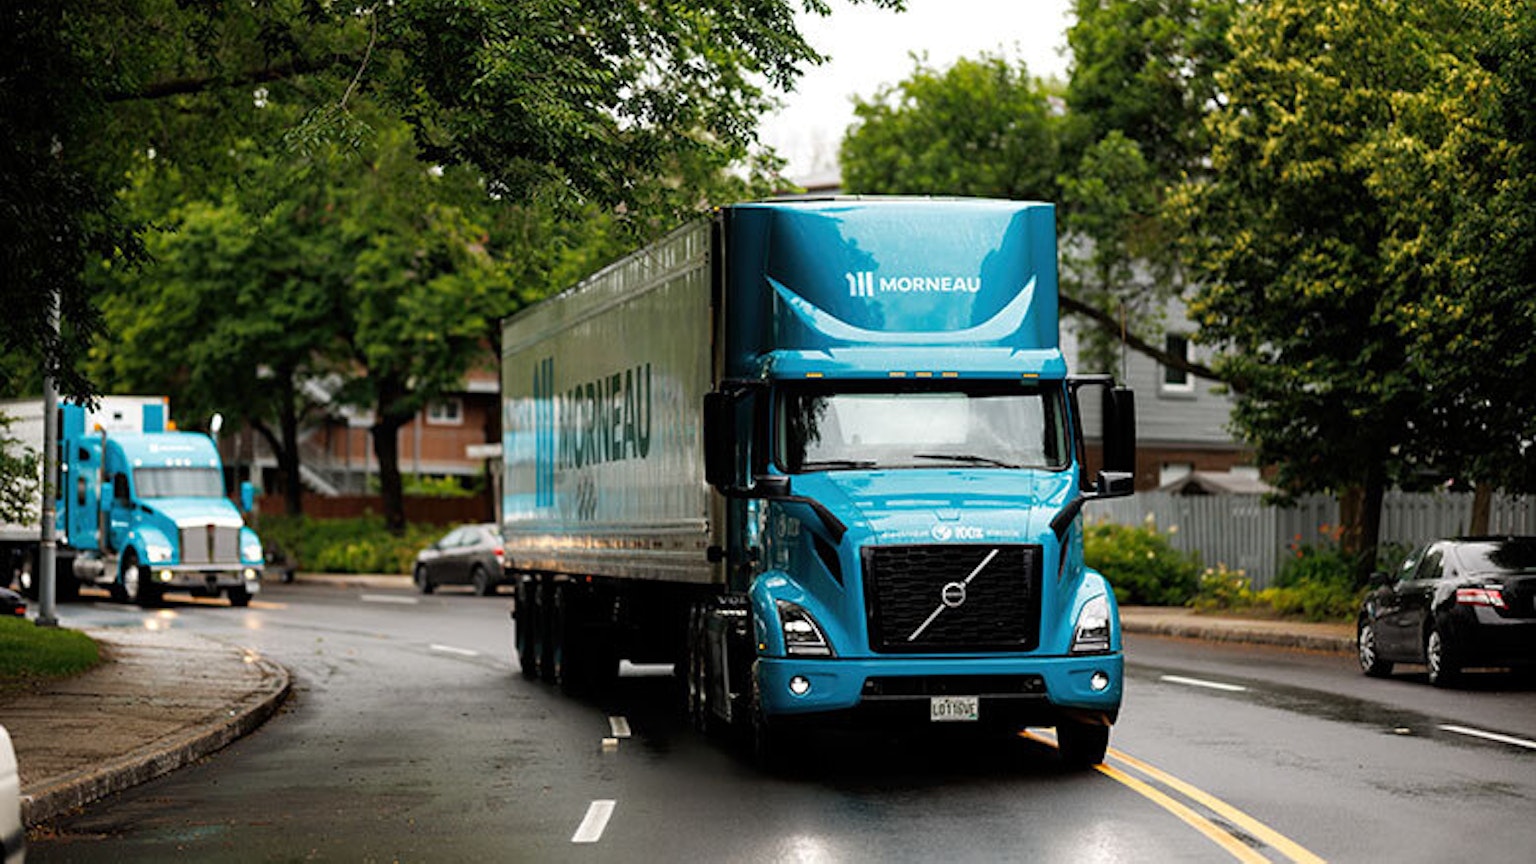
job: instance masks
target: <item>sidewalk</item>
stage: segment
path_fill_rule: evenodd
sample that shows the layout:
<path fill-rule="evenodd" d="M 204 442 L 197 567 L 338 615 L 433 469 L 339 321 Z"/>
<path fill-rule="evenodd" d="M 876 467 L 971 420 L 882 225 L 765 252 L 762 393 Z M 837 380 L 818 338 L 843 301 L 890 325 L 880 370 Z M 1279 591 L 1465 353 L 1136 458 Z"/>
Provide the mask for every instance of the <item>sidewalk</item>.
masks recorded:
<path fill-rule="evenodd" d="M 165 774 L 216 751 L 261 725 L 286 698 L 291 684 L 288 672 L 276 663 L 239 648 L 185 632 L 114 629 L 86 629 L 101 647 L 106 661 L 86 674 L 56 682 L 43 691 L 0 695 L 0 720 L 12 736 L 20 765 L 24 824 L 36 825 L 60 813 Z M 1351 625 L 1249 620 L 1202 615 L 1181 608 L 1127 607 L 1120 609 L 1124 632 L 1345 653 L 1355 651 Z M 409 589 L 410 577 L 384 575 L 340 576 L 299 573 L 296 584 L 339 589 Z"/>
<path fill-rule="evenodd" d="M 258 727 L 275 711 L 290 691 L 290 676 L 282 666 L 251 653 L 192 633 L 115 629 L 84 629 L 100 646 L 105 662 L 85 674 L 55 682 L 42 691 L 0 695 L 0 720 L 12 736 L 20 768 L 23 823 L 33 826 L 60 813 L 165 774 L 216 751 Z"/>

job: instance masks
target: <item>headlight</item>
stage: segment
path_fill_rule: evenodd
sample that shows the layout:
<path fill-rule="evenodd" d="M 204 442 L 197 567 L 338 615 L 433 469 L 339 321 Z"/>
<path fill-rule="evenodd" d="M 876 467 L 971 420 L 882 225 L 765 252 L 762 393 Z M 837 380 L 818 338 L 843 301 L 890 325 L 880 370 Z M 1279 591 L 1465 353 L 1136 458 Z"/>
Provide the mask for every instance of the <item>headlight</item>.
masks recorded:
<path fill-rule="evenodd" d="M 241 546 L 241 556 L 242 560 L 250 562 L 256 562 L 261 560 L 263 555 L 263 550 L 259 540 L 244 540 Z"/>
<path fill-rule="evenodd" d="M 1084 653 L 1107 652 L 1110 648 L 1110 631 L 1109 604 L 1106 596 L 1100 595 L 1087 602 L 1078 615 L 1071 649 L 1071 653 Z"/>
<path fill-rule="evenodd" d="M 781 623 L 787 654 L 801 656 L 833 656 L 834 654 L 829 642 L 820 626 L 808 612 L 796 604 L 779 599 L 776 603 Z"/>
<path fill-rule="evenodd" d="M 173 548 L 166 544 L 148 543 L 145 547 L 145 552 L 149 563 L 162 563 L 170 561 L 173 555 Z"/>

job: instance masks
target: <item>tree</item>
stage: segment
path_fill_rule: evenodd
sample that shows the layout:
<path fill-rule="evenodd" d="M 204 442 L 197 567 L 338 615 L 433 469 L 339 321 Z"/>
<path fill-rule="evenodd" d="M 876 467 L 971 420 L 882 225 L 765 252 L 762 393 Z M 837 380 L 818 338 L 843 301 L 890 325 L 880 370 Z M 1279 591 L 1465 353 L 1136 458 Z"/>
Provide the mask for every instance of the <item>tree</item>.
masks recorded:
<path fill-rule="evenodd" d="M 291 153 L 307 158 L 336 145 L 362 150 L 377 132 L 368 105 L 408 122 L 423 165 L 469 164 L 498 199 L 577 211 L 594 204 L 623 215 L 638 234 L 700 207 L 702 199 L 685 181 L 733 163 L 771 169 L 755 148 L 755 120 L 771 102 L 768 88 L 792 87 L 802 65 L 820 60 L 795 27 L 791 0 L 744 5 L 728 0 L 701 0 L 659 8 L 594 0 L 429 0 L 361 6 L 292 0 L 20 0 L 4 13 L 7 55 L 0 88 L 6 121 L 0 162 L 16 171 L 0 176 L 0 205 L 39 231 L 20 235 L 18 265 L 7 259 L 3 297 L 14 314 L 5 332 L 5 352 L 42 348 L 67 393 L 89 393 L 95 385 L 77 371 L 80 357 L 101 328 L 81 273 L 90 259 L 133 254 L 138 232 L 118 215 L 110 193 L 131 152 L 152 150 L 213 187 L 229 163 L 224 155 L 241 122 L 235 108 L 270 99 L 305 107 L 304 119 L 283 135 Z M 427 254 L 428 264 L 479 265 L 473 245 L 454 241 Z M 452 208 L 433 207 L 416 230 L 472 233 Z M 36 325 L 52 295 L 64 298 L 64 338 L 54 339 Z M 403 249 L 371 248 L 369 261 L 398 260 Z M 444 271 L 414 270 L 439 287 L 453 282 Z M 825 3 L 803 0 L 805 10 L 826 14 Z M 868 0 L 880 6 L 899 7 L 899 0 Z"/>
<path fill-rule="evenodd" d="M 1342 493 L 1345 549 L 1358 554 L 1362 573 L 1370 572 L 1377 544 L 1382 492 L 1402 474 L 1398 454 L 1416 447 L 1411 421 L 1423 415 L 1424 395 L 1436 382 L 1413 364 L 1403 337 L 1413 306 L 1425 299 L 1424 284 L 1392 276 L 1391 227 L 1410 214 L 1395 211 L 1372 187 L 1377 141 L 1397 121 L 1398 105 L 1430 87 L 1445 22 L 1434 5 L 1414 2 L 1330 3 L 1281 0 L 1246 6 L 1231 32 L 1234 57 L 1217 78 L 1225 98 L 1209 127 L 1213 141 L 1210 178 L 1185 184 L 1173 202 L 1181 220 L 1184 257 L 1200 278 L 1190 311 L 1201 327 L 1199 337 L 1223 349 L 1216 369 L 1240 391 L 1232 421 L 1264 464 L 1276 465 L 1278 485 L 1291 492 L 1322 491 Z"/>
<path fill-rule="evenodd" d="M 881 89 L 871 100 L 855 99 L 855 121 L 840 147 L 843 186 L 851 192 L 890 194 L 943 194 L 1053 201 L 1056 197 L 1057 143 L 1048 87 L 1002 57 L 984 55 L 977 60 L 961 59 L 944 71 L 935 70 L 916 58 L 914 72 L 901 83 Z"/>
<path fill-rule="evenodd" d="M 1527 2 L 1444 0 L 1431 4 L 1451 26 L 1439 36 L 1441 49 L 1430 58 L 1433 72 L 1424 90 L 1399 96 L 1395 124 L 1375 141 L 1370 187 L 1391 209 L 1384 250 L 1390 273 L 1408 299 L 1401 332 L 1415 376 L 1427 382 L 1424 408 L 1412 420 L 1414 448 L 1401 454 L 1419 474 L 1470 481 L 1477 488 L 1469 533 L 1487 533 L 1491 493 L 1495 488 L 1524 493 L 1536 491 L 1536 417 L 1528 408 L 1536 402 L 1536 350 L 1523 323 L 1536 320 L 1536 129 L 1536 21 Z"/>

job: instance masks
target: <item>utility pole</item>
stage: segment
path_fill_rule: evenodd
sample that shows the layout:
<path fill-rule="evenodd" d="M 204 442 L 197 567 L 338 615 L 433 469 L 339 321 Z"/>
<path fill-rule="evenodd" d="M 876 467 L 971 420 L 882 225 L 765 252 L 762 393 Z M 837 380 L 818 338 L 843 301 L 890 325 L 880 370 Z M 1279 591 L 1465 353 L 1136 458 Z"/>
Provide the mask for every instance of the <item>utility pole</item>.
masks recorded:
<path fill-rule="evenodd" d="M 43 383 L 44 438 L 42 459 L 43 464 L 40 548 L 39 552 L 40 608 L 35 621 L 37 626 L 57 627 L 59 623 L 56 614 L 56 554 L 57 540 L 55 531 L 58 471 L 58 401 L 50 358 L 45 360 Z M 51 332 L 56 340 L 59 332 L 59 294 L 55 291 L 50 300 L 49 323 Z M 50 352 L 55 358 L 58 352 Z"/>

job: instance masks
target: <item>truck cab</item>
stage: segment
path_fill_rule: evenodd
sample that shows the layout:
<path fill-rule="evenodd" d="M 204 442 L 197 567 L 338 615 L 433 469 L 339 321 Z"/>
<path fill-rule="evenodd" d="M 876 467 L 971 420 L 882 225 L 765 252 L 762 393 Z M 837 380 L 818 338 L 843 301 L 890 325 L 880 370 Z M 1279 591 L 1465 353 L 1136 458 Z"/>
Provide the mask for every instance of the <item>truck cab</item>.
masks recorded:
<path fill-rule="evenodd" d="M 105 586 L 117 600 L 154 606 L 167 590 L 182 590 L 205 596 L 226 595 L 234 606 L 245 606 L 260 589 L 259 576 L 265 560 L 257 533 L 245 525 L 240 508 L 225 497 L 222 464 L 210 437 L 171 429 L 162 406 L 154 403 L 124 405 L 110 396 L 96 413 L 70 403 L 61 407 L 61 481 L 57 512 L 61 551 L 72 559 L 58 571 L 83 583 Z M 247 483 L 242 488 L 242 507 L 249 511 L 254 489 Z"/>

